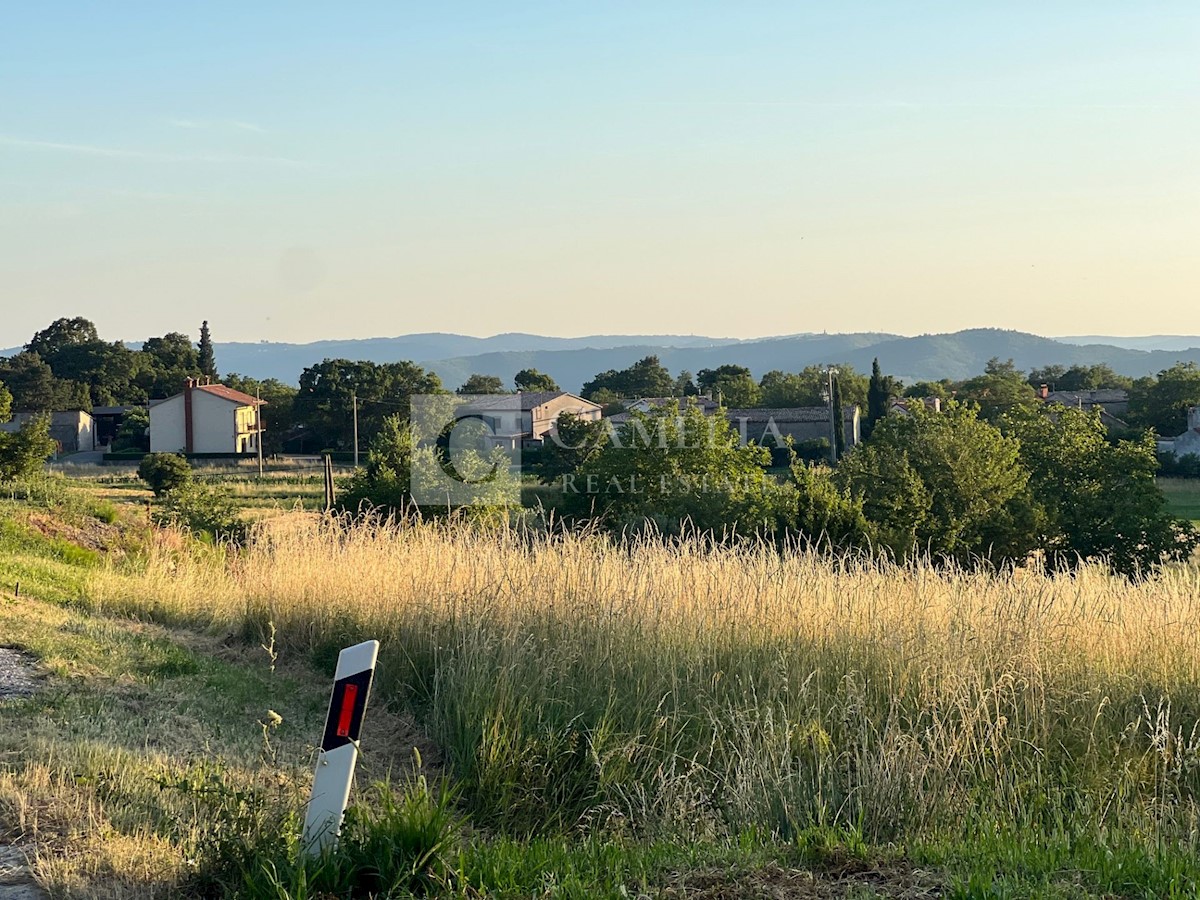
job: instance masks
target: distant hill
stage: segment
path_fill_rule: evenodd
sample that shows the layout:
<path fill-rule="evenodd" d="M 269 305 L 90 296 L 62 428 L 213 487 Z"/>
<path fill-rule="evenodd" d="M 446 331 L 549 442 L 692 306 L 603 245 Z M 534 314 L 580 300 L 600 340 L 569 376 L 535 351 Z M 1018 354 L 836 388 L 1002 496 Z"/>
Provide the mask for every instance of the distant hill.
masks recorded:
<path fill-rule="evenodd" d="M 1074 344 L 1105 344 L 1127 349 L 1134 349 L 1150 351 L 1157 350 L 1185 350 L 1200 347 L 1200 336 L 1162 335 L 1130 337 L 1082 336 L 1055 337 L 1057 341 Z"/>
<path fill-rule="evenodd" d="M 685 369 L 693 373 L 726 363 L 744 365 L 758 376 L 774 368 L 792 372 L 813 364 L 846 363 L 866 373 L 877 356 L 884 371 L 907 381 L 966 378 L 982 372 L 989 358 L 1012 359 L 1021 371 L 1050 364 L 1107 364 L 1119 373 L 1135 377 L 1154 374 L 1180 361 L 1200 362 L 1200 337 L 1172 336 L 1125 338 L 1049 338 L 1011 330 L 975 329 L 946 334 L 929 334 L 911 337 L 877 333 L 803 334 L 747 340 L 690 335 L 603 335 L 561 338 L 515 333 L 482 338 L 452 334 L 432 333 L 373 339 L 324 341 L 306 344 L 269 343 L 218 343 L 215 348 L 220 371 L 297 383 L 302 370 L 327 358 L 365 359 L 380 362 L 411 360 L 434 370 L 448 388 L 458 387 L 473 373 L 496 375 L 508 383 L 522 368 L 535 368 L 551 375 L 564 389 L 577 391 L 598 372 L 625 367 L 648 355 L 657 355 L 673 374 Z M 11 355 L 20 348 L 0 352 Z"/>

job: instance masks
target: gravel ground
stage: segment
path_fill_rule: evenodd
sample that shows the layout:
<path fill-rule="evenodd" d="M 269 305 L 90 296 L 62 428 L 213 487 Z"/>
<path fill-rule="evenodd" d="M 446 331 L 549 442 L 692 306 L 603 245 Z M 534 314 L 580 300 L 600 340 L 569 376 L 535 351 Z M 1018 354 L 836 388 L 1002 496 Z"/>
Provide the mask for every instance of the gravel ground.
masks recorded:
<path fill-rule="evenodd" d="M 37 685 L 34 673 L 34 664 L 32 658 L 20 651 L 0 647 L 0 700 L 27 697 L 34 693 Z"/>

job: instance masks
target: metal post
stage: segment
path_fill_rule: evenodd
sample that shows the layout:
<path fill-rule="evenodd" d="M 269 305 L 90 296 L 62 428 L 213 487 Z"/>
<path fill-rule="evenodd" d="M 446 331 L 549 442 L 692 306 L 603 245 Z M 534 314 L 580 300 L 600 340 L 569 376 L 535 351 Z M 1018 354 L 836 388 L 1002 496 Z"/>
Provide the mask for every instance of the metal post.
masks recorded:
<path fill-rule="evenodd" d="M 359 464 L 359 448 L 358 425 L 358 411 L 356 394 L 352 394 L 353 412 L 353 431 L 354 453 L 354 465 L 357 470 Z"/>
<path fill-rule="evenodd" d="M 836 424 L 834 420 L 834 383 L 833 379 L 837 370 L 831 366 L 827 369 L 828 385 L 828 400 L 830 415 L 830 457 L 831 465 L 836 465 L 837 455 Z"/>

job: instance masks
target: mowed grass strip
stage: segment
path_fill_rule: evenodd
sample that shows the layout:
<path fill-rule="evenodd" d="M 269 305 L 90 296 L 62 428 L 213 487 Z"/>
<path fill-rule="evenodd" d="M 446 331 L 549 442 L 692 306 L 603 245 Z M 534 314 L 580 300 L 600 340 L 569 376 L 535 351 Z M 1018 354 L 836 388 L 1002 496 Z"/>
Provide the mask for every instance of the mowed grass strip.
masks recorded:
<path fill-rule="evenodd" d="M 1156 482 L 1166 497 L 1169 509 L 1177 517 L 1190 520 L 1200 526 L 1200 479 L 1166 478 L 1159 478 Z"/>

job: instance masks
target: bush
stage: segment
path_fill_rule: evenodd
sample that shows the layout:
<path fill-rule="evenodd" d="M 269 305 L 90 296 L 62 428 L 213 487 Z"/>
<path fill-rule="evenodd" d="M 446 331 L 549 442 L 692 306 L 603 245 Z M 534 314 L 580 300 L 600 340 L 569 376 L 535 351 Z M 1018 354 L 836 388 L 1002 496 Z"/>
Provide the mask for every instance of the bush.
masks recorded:
<path fill-rule="evenodd" d="M 174 525 L 215 541 L 243 542 L 248 526 L 241 518 L 238 507 L 229 499 L 210 486 L 187 481 L 164 495 L 164 500 L 156 518 L 160 524 Z"/>
<path fill-rule="evenodd" d="M 151 453 L 144 457 L 138 467 L 138 476 L 149 485 L 158 498 L 190 482 L 192 470 L 186 458 L 180 454 L 170 453 Z"/>
<path fill-rule="evenodd" d="M 0 432 L 0 482 L 12 481 L 29 477 L 40 471 L 44 462 L 55 452 L 56 446 L 55 442 L 49 435 L 49 418 L 39 417 L 27 422 L 15 433 Z"/>

